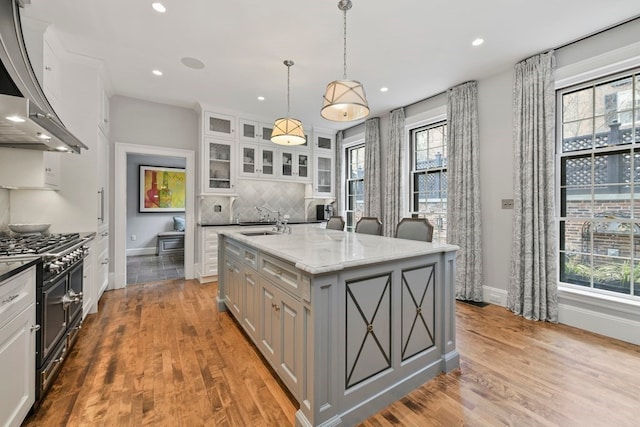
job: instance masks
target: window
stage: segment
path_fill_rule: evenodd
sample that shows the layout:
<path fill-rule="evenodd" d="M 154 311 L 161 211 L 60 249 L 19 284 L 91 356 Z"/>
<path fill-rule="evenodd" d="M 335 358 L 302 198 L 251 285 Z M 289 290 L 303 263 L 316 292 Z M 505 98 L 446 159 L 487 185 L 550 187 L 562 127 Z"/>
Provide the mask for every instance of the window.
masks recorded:
<path fill-rule="evenodd" d="M 347 169 L 346 178 L 346 210 L 346 230 L 353 231 L 358 220 L 363 216 L 364 204 L 364 166 L 365 146 L 363 144 L 351 147 L 346 149 Z"/>
<path fill-rule="evenodd" d="M 410 174 L 411 208 L 412 215 L 428 219 L 434 227 L 433 241 L 445 243 L 446 238 L 447 186 L 447 126 L 445 122 L 441 122 L 410 130 L 410 136 L 411 170 Z"/>
<path fill-rule="evenodd" d="M 640 297 L 640 70 L 606 78 L 562 90 L 557 92 L 558 118 L 557 157 L 559 185 L 559 196 L 558 212 L 560 281 L 568 286 L 603 293 Z"/>

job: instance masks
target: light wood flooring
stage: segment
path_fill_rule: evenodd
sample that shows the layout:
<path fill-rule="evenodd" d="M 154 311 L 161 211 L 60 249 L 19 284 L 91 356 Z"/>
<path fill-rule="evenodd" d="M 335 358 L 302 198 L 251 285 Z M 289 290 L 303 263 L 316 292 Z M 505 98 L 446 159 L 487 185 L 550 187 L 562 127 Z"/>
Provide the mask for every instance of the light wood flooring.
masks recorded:
<path fill-rule="evenodd" d="M 29 426 L 293 426 L 296 405 L 275 379 L 257 352 L 227 313 L 218 313 L 215 308 L 216 285 L 179 280 L 128 286 L 125 290 L 110 291 L 104 294 L 97 314 L 88 316 L 76 345 L 65 363 L 58 379 L 40 407 L 23 425 Z M 640 417 L 640 347 L 560 325 L 527 321 L 498 306 L 477 307 L 457 302 L 457 344 L 461 357 L 461 368 L 432 380 L 364 422 L 361 426 L 638 426 Z"/>

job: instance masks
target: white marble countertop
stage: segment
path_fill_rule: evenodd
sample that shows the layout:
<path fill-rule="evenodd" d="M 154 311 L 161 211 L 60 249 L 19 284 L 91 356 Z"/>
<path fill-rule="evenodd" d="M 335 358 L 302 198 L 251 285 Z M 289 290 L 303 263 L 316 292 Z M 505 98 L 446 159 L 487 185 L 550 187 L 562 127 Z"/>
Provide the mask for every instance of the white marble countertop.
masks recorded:
<path fill-rule="evenodd" d="M 250 230 L 231 229 L 218 231 L 222 235 L 227 236 L 247 245 L 293 263 L 298 269 L 314 275 L 365 265 L 417 256 L 443 252 L 455 251 L 460 248 L 454 245 L 423 242 L 333 230 L 328 230 L 315 226 L 298 226 L 292 228 L 292 234 L 280 234 L 253 236 L 246 236 L 240 233 Z M 256 227 L 251 227 L 251 232 L 263 229 Z M 269 226 L 263 230 L 272 230 Z"/>

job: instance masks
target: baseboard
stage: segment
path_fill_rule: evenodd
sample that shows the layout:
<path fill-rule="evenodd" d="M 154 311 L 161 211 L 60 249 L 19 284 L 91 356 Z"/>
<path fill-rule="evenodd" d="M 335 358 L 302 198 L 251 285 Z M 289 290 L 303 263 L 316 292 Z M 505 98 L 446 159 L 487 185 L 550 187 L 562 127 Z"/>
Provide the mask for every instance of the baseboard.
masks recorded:
<path fill-rule="evenodd" d="M 126 252 L 126 257 L 130 256 L 151 255 L 156 255 L 157 249 L 156 247 L 149 247 L 145 248 L 141 248 L 127 249 Z"/>
<path fill-rule="evenodd" d="M 500 305 L 501 306 L 506 307 L 507 303 L 507 291 L 503 289 L 486 286 L 483 286 L 483 301 L 496 305 Z"/>
<path fill-rule="evenodd" d="M 579 294 L 571 294 L 559 291 L 558 321 L 563 324 L 634 344 L 640 345 L 640 315 L 635 306 L 631 307 L 627 304 L 617 303 Z M 506 307 L 507 291 L 502 289 L 483 286 L 483 300 L 490 303 Z"/>

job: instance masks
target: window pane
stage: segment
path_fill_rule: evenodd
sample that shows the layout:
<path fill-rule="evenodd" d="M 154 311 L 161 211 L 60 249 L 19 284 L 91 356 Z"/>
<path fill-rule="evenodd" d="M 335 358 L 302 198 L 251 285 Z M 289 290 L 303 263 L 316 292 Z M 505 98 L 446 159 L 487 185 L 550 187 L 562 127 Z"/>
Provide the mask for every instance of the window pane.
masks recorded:
<path fill-rule="evenodd" d="M 562 129 L 563 133 L 562 152 L 568 152 L 589 149 L 593 147 L 593 120 L 591 117 L 590 119 L 582 120 L 563 124 Z"/>
<path fill-rule="evenodd" d="M 630 76 L 610 82 L 600 84 L 595 87 L 595 115 L 608 115 L 609 122 L 616 118 L 616 112 L 623 110 L 628 110 L 632 108 L 632 79 Z"/>
<path fill-rule="evenodd" d="M 563 121 L 568 122 L 591 117 L 593 114 L 593 88 L 587 88 L 582 90 L 566 94 L 562 97 L 563 109 Z"/>

